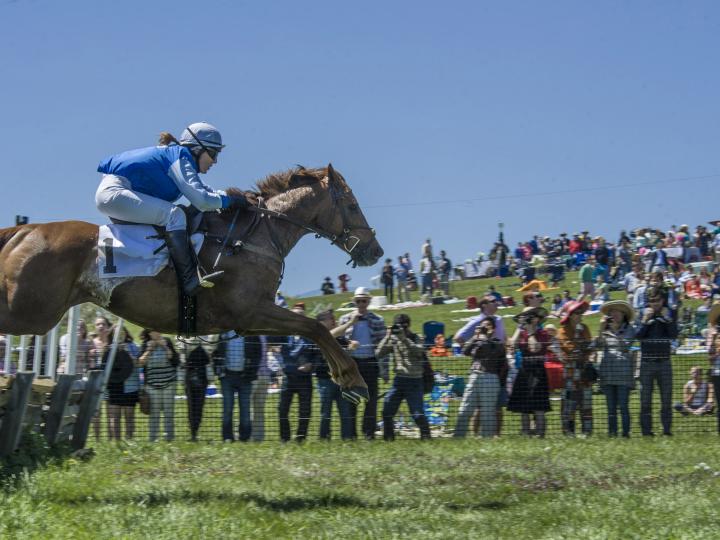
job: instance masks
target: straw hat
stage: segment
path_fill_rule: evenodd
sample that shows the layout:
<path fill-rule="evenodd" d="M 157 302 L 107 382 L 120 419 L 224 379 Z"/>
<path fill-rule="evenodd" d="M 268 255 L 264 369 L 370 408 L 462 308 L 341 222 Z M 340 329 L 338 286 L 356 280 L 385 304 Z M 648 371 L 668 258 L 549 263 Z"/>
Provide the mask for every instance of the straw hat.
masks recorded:
<path fill-rule="evenodd" d="M 720 316 L 720 303 L 715 303 L 709 312 L 708 317 L 708 327 L 712 327 L 717 325 L 718 319 Z"/>
<path fill-rule="evenodd" d="M 529 316 L 534 316 L 542 319 L 547 318 L 548 312 L 545 308 L 539 307 L 525 307 L 521 312 L 512 317 L 515 322 L 519 322 L 519 319 L 524 318 L 526 319 Z"/>
<path fill-rule="evenodd" d="M 570 302 L 566 305 L 564 309 L 564 313 L 560 321 L 561 324 L 566 324 L 573 313 L 584 313 L 589 307 L 589 303 L 583 300 L 584 301 L 574 301 Z"/>
<path fill-rule="evenodd" d="M 635 314 L 634 311 L 628 302 L 623 300 L 613 300 L 604 303 L 601 307 L 600 310 L 603 314 L 608 315 L 611 310 L 617 310 L 622 311 L 629 323 L 634 319 Z"/>
<path fill-rule="evenodd" d="M 368 299 L 372 298 L 372 296 L 368 288 L 360 286 L 355 289 L 353 298 L 368 298 Z"/>

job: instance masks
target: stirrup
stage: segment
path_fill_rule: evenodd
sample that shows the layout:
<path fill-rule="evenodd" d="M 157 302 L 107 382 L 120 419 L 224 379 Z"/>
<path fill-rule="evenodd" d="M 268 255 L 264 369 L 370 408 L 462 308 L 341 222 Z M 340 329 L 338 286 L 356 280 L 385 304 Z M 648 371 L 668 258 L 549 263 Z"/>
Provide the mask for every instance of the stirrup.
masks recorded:
<path fill-rule="evenodd" d="M 217 278 L 225 272 L 223 270 L 211 273 L 203 276 L 198 268 L 197 272 L 199 280 L 199 285 L 204 288 L 211 288 L 216 285 L 210 280 Z"/>

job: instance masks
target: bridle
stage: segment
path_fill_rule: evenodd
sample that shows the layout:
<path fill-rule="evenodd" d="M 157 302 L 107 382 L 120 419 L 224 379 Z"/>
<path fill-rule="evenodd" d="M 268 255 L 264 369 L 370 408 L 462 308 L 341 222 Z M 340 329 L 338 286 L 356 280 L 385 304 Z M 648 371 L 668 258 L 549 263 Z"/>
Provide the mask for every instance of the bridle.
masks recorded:
<path fill-rule="evenodd" d="M 354 269 L 367 253 L 367 248 L 358 248 L 361 239 L 353 232 L 363 230 L 368 231 L 375 237 L 375 229 L 364 225 L 350 226 L 348 213 L 344 202 L 353 192 L 349 189 L 341 189 L 337 180 L 331 179 L 329 174 L 328 179 L 328 190 L 331 198 L 333 209 L 341 215 L 341 233 L 337 234 L 315 224 L 309 224 L 267 207 L 262 197 L 257 197 L 257 204 L 245 208 L 255 214 L 249 225 L 240 236 L 230 247 L 233 254 L 243 248 L 263 254 L 247 242 L 260 224 L 264 222 L 268 229 L 272 246 L 278 259 L 281 263 L 281 269 L 279 281 L 283 280 L 285 265 L 281 243 L 274 228 L 271 224 L 272 218 L 287 222 L 314 234 L 316 238 L 324 238 L 330 241 L 331 245 L 337 245 L 352 257 L 346 264 L 353 264 Z M 212 269 L 216 269 L 231 237 L 241 209 L 237 209 L 234 215 L 229 228 L 222 238 L 222 246 Z"/>
<path fill-rule="evenodd" d="M 343 191 L 338 185 L 339 182 L 328 177 L 328 187 L 334 209 L 340 213 L 342 225 L 342 231 L 340 235 L 331 234 L 324 231 L 315 233 L 317 237 L 321 236 L 329 239 L 332 245 L 340 245 L 345 252 L 349 254 L 351 258 L 346 264 L 353 263 L 353 268 L 357 267 L 357 260 L 366 254 L 366 248 L 355 251 L 360 243 L 360 238 L 352 233 L 352 231 L 362 230 L 369 231 L 374 238 L 376 230 L 367 226 L 348 226 L 349 221 L 347 213 L 347 209 L 343 202 L 352 192 L 349 188 Z"/>

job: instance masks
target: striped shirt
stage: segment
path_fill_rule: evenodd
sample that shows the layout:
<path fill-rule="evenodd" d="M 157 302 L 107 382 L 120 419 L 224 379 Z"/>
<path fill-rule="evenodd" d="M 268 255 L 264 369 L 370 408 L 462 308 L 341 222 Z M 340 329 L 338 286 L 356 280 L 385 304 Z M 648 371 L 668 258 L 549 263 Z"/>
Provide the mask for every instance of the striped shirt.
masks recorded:
<path fill-rule="evenodd" d="M 177 376 L 177 369 L 170 361 L 171 355 L 170 351 L 162 347 L 157 347 L 149 352 L 147 358 L 145 365 L 145 379 L 146 383 L 155 388 L 165 388 L 176 380 Z"/>

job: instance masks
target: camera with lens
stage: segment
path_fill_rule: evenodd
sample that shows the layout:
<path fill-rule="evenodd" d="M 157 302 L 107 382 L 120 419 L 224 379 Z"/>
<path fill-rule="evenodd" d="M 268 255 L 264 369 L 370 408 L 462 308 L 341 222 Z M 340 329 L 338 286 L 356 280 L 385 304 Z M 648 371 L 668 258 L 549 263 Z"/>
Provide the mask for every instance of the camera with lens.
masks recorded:
<path fill-rule="evenodd" d="M 404 330 L 402 326 L 398 324 L 393 324 L 391 327 L 391 331 L 392 335 L 399 336 L 403 335 L 404 334 Z"/>

